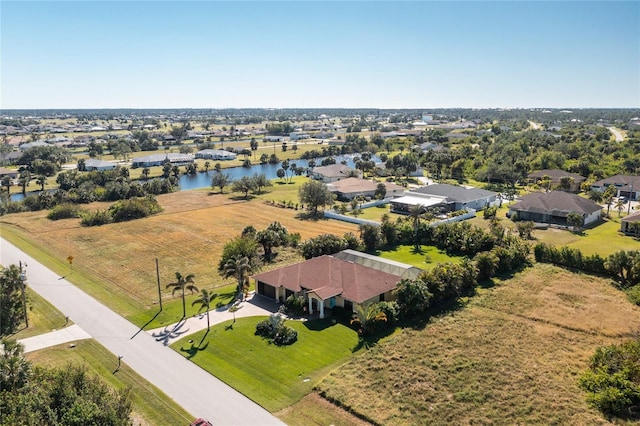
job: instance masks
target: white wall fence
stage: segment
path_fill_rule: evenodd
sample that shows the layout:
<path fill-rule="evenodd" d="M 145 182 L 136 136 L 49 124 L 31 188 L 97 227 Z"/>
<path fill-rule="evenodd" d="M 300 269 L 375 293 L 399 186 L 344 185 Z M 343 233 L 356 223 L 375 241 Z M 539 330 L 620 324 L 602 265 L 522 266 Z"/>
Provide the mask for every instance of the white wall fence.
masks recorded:
<path fill-rule="evenodd" d="M 469 208 L 467 208 L 467 213 L 453 217 L 445 219 L 430 223 L 431 226 L 438 226 L 442 224 L 456 222 L 472 218 L 476 216 L 476 210 Z"/>
<path fill-rule="evenodd" d="M 343 215 L 333 211 L 324 210 L 324 217 L 343 221 L 360 225 L 363 224 L 368 224 L 378 226 L 381 224 L 378 222 L 365 219 L 360 219 L 353 216 Z M 467 212 L 461 215 L 437 221 L 430 223 L 431 226 L 438 226 L 445 223 L 452 223 L 472 218 L 476 216 L 476 210 L 467 207 Z M 376 201 L 378 201 L 376 205 L 384 204 L 381 199 Z M 365 208 L 365 204 L 363 204 L 361 208 Z"/>

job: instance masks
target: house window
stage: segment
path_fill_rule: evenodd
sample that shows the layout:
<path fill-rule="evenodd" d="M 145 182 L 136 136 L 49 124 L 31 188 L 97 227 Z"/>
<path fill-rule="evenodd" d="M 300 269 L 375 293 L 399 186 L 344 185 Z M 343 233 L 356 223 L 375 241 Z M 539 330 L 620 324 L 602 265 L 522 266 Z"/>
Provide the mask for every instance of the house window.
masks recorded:
<path fill-rule="evenodd" d="M 384 302 L 385 300 L 385 294 L 383 293 L 381 294 L 380 294 L 379 298 L 379 302 Z"/>

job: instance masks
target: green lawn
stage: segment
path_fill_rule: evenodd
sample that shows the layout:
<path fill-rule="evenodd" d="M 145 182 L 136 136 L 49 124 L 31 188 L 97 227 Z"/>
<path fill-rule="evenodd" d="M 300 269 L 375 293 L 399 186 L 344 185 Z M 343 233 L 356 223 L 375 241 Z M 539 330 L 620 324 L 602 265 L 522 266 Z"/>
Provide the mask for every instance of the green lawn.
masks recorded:
<path fill-rule="evenodd" d="M 213 326 L 207 336 L 205 330 L 174 343 L 171 347 L 271 412 L 290 406 L 312 390 L 313 386 L 321 380 L 331 370 L 351 357 L 358 342 L 357 332 L 345 326 L 328 319 L 303 322 L 290 320 L 286 324 L 298 331 L 298 341 L 289 346 L 278 347 L 255 335 L 255 324 L 268 317 L 238 318 L 235 324 L 228 322 Z"/>
<path fill-rule="evenodd" d="M 176 323 L 182 319 L 183 315 L 182 299 L 177 291 L 175 297 L 169 300 L 163 301 L 163 309 L 160 313 L 158 304 L 145 311 L 128 316 L 127 319 L 139 327 L 143 327 L 148 330 Z M 218 295 L 215 299 L 210 302 L 211 309 L 229 304 L 235 299 L 236 293 L 236 289 L 235 285 L 229 285 L 220 288 L 208 289 L 210 294 L 214 293 Z M 186 316 L 191 317 L 199 314 L 200 304 L 191 305 L 199 296 L 199 292 L 190 293 L 188 290 L 185 295 L 186 307 Z"/>
<path fill-rule="evenodd" d="M 416 253 L 414 246 L 399 246 L 393 250 L 383 251 L 378 254 L 380 257 L 411 265 L 422 269 L 429 270 L 439 263 L 450 262 L 458 263 L 464 258 L 459 256 L 451 256 L 434 246 L 421 246 L 420 251 Z"/>
<path fill-rule="evenodd" d="M 18 340 L 64 328 L 65 327 L 74 323 L 71 321 L 66 321 L 65 316 L 52 305 L 44 299 L 27 287 L 27 303 L 29 327 L 20 330 L 9 337 L 12 339 Z"/>
<path fill-rule="evenodd" d="M 124 363 L 117 374 L 113 374 L 117 362 L 115 356 L 95 340 L 91 339 L 76 342 L 72 349 L 68 344 L 60 345 L 44 349 L 27 354 L 26 358 L 36 364 L 51 367 L 62 367 L 70 363 L 76 365 L 84 365 L 91 374 L 99 376 L 110 385 L 117 389 L 131 387 L 131 392 L 133 404 L 133 416 L 135 424 L 158 425 L 186 425 L 193 420 L 192 416 L 157 388 L 141 377 Z"/>

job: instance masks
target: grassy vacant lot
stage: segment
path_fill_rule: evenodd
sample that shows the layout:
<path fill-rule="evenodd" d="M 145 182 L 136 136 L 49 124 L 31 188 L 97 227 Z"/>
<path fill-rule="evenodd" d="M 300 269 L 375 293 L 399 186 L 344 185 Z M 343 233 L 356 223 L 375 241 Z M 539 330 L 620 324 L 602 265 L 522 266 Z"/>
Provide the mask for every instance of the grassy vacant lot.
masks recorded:
<path fill-rule="evenodd" d="M 577 386 L 577 377 L 587 366 L 589 358 L 597 346 L 617 342 L 640 327 L 640 310 L 626 301 L 624 294 L 614 289 L 606 280 L 568 272 L 548 265 L 537 265 L 509 279 L 496 282 L 493 288 L 480 290 L 480 294 L 470 299 L 463 309 L 432 318 L 424 327 L 404 329 L 330 374 L 317 388 L 329 397 L 380 424 L 391 425 L 426 424 L 606 424 L 605 420 L 586 404 L 584 394 Z"/>
<path fill-rule="evenodd" d="M 207 336 L 205 330 L 183 339 L 173 344 L 173 348 L 271 412 L 277 411 L 289 406 L 302 398 L 330 371 L 353 354 L 358 342 L 358 337 L 355 331 L 330 319 L 301 322 L 290 320 L 286 324 L 298 331 L 298 341 L 289 346 L 279 347 L 255 335 L 256 324 L 267 317 L 239 318 L 234 324 L 230 321 L 213 326 Z"/>
<path fill-rule="evenodd" d="M 27 354 L 26 358 L 34 363 L 50 367 L 61 367 L 68 364 L 81 365 L 85 366 L 89 373 L 99 376 L 114 388 L 118 389 L 132 387 L 133 416 L 136 425 L 186 425 L 193 419 L 190 415 L 158 389 L 145 380 L 123 363 L 117 374 L 112 374 L 116 365 L 115 356 L 93 339 L 76 342 L 73 349 L 66 344 L 44 349 Z"/>
<path fill-rule="evenodd" d="M 166 284 L 173 281 L 175 271 L 195 274 L 196 286 L 213 290 L 232 283 L 232 279 L 225 280 L 216 272 L 223 246 L 250 224 L 261 230 L 274 221 L 279 221 L 292 233 L 300 233 L 303 240 L 324 233 L 342 234 L 348 231 L 357 232 L 357 225 L 327 220 L 300 220 L 300 211 L 267 205 L 265 199 L 279 200 L 297 192 L 297 184 L 275 185 L 270 193 L 250 201 L 238 200 L 228 194 L 212 194 L 208 191 L 187 191 L 159 196 L 158 200 L 164 209 L 163 213 L 147 219 L 89 228 L 81 227 L 78 218 L 52 222 L 46 218 L 46 212 L 33 212 L 3 216 L 0 220 L 0 230 L 3 236 L 39 258 L 47 265 L 125 317 L 154 309 L 158 299 L 155 260 L 159 259 L 161 285 L 165 302 L 173 298 L 165 288 Z M 70 254 L 74 257 L 73 273 L 65 260 Z M 96 203 L 90 209 L 104 209 L 108 205 Z M 276 260 L 285 260 L 284 250 Z"/>
<path fill-rule="evenodd" d="M 464 257 L 456 256 L 451 256 L 433 246 L 421 246 L 420 251 L 416 251 L 413 246 L 398 246 L 395 250 L 380 252 L 379 255 L 380 257 L 415 266 L 422 269 L 429 270 L 439 263 L 448 262 L 459 263 Z"/>

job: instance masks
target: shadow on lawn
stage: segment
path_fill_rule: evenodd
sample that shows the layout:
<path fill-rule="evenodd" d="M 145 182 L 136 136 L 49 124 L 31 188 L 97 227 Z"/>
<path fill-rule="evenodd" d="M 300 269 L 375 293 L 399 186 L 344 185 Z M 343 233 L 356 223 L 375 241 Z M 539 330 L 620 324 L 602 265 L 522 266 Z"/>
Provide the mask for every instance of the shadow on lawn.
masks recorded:
<path fill-rule="evenodd" d="M 319 319 L 309 320 L 304 322 L 304 326 L 308 329 L 312 331 L 321 331 L 337 324 L 338 322 L 336 319 L 326 318 L 324 319 Z"/>
<path fill-rule="evenodd" d="M 131 338 L 132 339 L 134 338 L 142 331 L 151 323 L 155 320 L 162 311 L 158 311 L 153 317 L 136 332 Z"/>
<path fill-rule="evenodd" d="M 187 354 L 186 358 L 189 359 L 193 358 L 199 351 L 203 351 L 207 349 L 209 342 L 207 341 L 203 346 L 202 344 L 206 338 L 210 330 L 207 330 L 200 341 L 196 346 L 193 342 L 193 340 L 189 340 L 190 346 L 191 347 L 185 348 L 181 346 L 180 351 Z"/>

